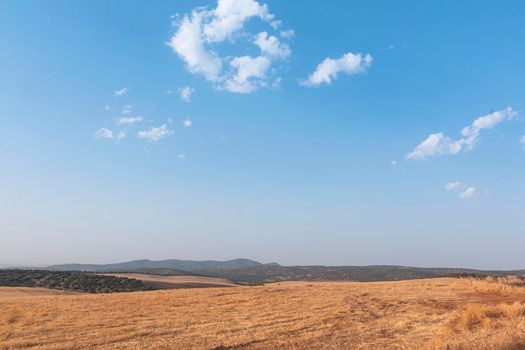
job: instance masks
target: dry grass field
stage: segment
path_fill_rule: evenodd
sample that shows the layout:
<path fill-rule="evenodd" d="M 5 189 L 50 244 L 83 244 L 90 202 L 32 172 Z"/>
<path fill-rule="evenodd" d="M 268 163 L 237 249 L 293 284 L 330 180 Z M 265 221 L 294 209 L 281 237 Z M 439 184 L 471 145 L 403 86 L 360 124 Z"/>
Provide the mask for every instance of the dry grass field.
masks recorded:
<path fill-rule="evenodd" d="M 76 294 L 75 292 L 69 291 L 56 290 L 43 288 L 31 287 L 0 287 L 0 302 L 5 298 L 13 297 L 32 296 L 60 295 L 67 295 Z"/>
<path fill-rule="evenodd" d="M 140 280 L 146 285 L 156 288 L 163 289 L 197 288 L 228 287 L 236 286 L 235 284 L 228 280 L 223 278 L 200 276 L 187 276 L 183 275 L 179 276 L 165 276 L 148 274 L 130 273 L 112 273 L 110 274 L 104 274 L 118 277 L 122 277 Z"/>
<path fill-rule="evenodd" d="M 271 284 L 266 286 L 167 290 L 160 291 L 91 295 L 85 294 L 63 295 L 45 291 L 31 295 L 19 288 L 0 291 L 0 349 L 281 349 L 445 349 L 446 345 L 451 349 L 525 349 L 525 289 L 510 279 L 481 281 L 441 278 L 435 279 L 393 282 L 360 283 L 348 282 L 303 282 Z"/>

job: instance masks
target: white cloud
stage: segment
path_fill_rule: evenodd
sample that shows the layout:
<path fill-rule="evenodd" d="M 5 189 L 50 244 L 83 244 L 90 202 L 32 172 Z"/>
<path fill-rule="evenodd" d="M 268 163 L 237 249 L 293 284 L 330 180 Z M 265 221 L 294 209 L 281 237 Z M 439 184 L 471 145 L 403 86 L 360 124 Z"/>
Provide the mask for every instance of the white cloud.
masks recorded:
<path fill-rule="evenodd" d="M 459 197 L 463 199 L 471 199 L 479 196 L 480 194 L 476 188 L 472 186 L 471 186 L 467 188 L 462 192 L 460 193 Z"/>
<path fill-rule="evenodd" d="M 122 117 L 117 120 L 117 125 L 129 125 L 141 122 L 143 119 L 142 117 L 138 116 L 134 117 Z"/>
<path fill-rule="evenodd" d="M 212 19 L 203 29 L 203 34 L 208 42 L 221 42 L 232 37 L 231 35 L 240 30 L 246 21 L 252 17 L 258 17 L 268 22 L 273 20 L 274 15 L 270 14 L 266 4 L 260 4 L 254 0 L 218 0 L 217 7 L 211 11 Z"/>
<path fill-rule="evenodd" d="M 472 150 L 479 140 L 480 132 L 485 129 L 492 129 L 498 124 L 504 121 L 513 119 L 518 113 L 510 107 L 478 118 L 469 126 L 462 129 L 461 133 L 463 137 L 457 140 L 453 140 L 447 137 L 442 133 L 435 133 L 430 135 L 412 151 L 406 155 L 406 159 L 426 159 L 430 157 L 445 155 L 454 155 L 460 153 L 463 149 Z"/>
<path fill-rule="evenodd" d="M 193 94 L 195 91 L 194 89 L 188 86 L 185 86 L 178 89 L 178 92 L 181 99 L 186 102 L 191 102 L 191 98 Z"/>
<path fill-rule="evenodd" d="M 458 141 L 454 141 L 447 137 L 442 133 L 436 133 L 430 135 L 420 144 L 411 152 L 405 157 L 408 159 L 425 159 L 429 157 L 442 155 L 445 154 L 456 154 L 461 151 L 462 145 Z"/>
<path fill-rule="evenodd" d="M 395 160 L 391 160 L 390 163 L 390 165 L 395 166 L 397 165 L 397 161 Z"/>
<path fill-rule="evenodd" d="M 274 36 L 268 36 L 268 32 L 261 32 L 256 35 L 254 42 L 260 49 L 262 54 L 271 58 L 281 59 L 285 59 L 289 57 L 291 53 L 289 46 L 280 42 L 279 39 Z"/>
<path fill-rule="evenodd" d="M 125 95 L 129 90 L 129 88 L 128 87 L 124 87 L 120 89 L 114 91 L 114 95 L 115 97 L 119 97 Z"/>
<path fill-rule="evenodd" d="M 113 132 L 110 130 L 106 128 L 100 128 L 94 133 L 94 137 L 97 138 L 103 138 L 112 139 L 113 137 Z"/>
<path fill-rule="evenodd" d="M 204 75 L 205 79 L 214 83 L 215 88 L 238 93 L 246 93 L 254 91 L 261 87 L 271 87 L 269 73 L 269 69 L 273 60 L 286 58 L 290 55 L 291 51 L 288 45 L 279 42 L 277 38 L 264 32 L 259 33 L 253 42 L 261 51 L 261 56 L 256 57 L 246 56 L 229 56 L 221 57 L 211 46 L 227 41 L 234 42 L 239 36 L 246 22 L 252 18 L 258 18 L 267 23 L 275 29 L 279 27 L 279 21 L 274 20 L 274 15 L 270 13 L 266 4 L 262 4 L 255 0 L 218 0 L 216 8 L 212 9 L 200 7 L 196 8 L 189 14 L 184 15 L 181 21 L 175 24 L 177 30 L 168 44 L 186 64 L 186 68 L 192 73 Z"/>
<path fill-rule="evenodd" d="M 322 84 L 331 84 L 333 80 L 337 79 L 339 73 L 355 74 L 364 73 L 368 67 L 372 64 L 373 59 L 371 55 L 367 54 L 363 57 L 360 53 L 356 54 L 349 52 L 337 59 L 333 59 L 328 57 L 318 65 L 316 69 L 306 80 L 302 82 L 302 85 L 307 86 L 318 86 Z"/>
<path fill-rule="evenodd" d="M 293 29 L 287 29 L 289 30 L 284 30 L 279 32 L 280 36 L 285 39 L 289 40 L 295 37 L 295 33 Z"/>
<path fill-rule="evenodd" d="M 278 30 L 282 25 L 282 21 L 278 20 L 275 20 L 270 22 L 270 25 L 273 29 Z"/>
<path fill-rule="evenodd" d="M 192 123 L 192 121 L 188 116 L 182 123 L 183 127 L 187 128 L 190 127 L 191 127 Z"/>
<path fill-rule="evenodd" d="M 235 73 L 226 80 L 222 88 L 230 92 L 245 93 L 249 93 L 254 91 L 265 84 L 264 82 L 267 72 L 272 62 L 267 58 L 262 56 L 255 57 L 247 56 L 243 56 L 241 57 L 236 57 L 229 63 Z"/>
<path fill-rule="evenodd" d="M 105 111 L 110 111 L 110 109 L 111 109 L 109 105 L 105 105 L 104 108 Z"/>
<path fill-rule="evenodd" d="M 449 191 L 455 189 L 459 188 L 461 184 L 462 183 L 455 181 L 457 182 L 452 182 L 448 183 L 445 185 L 445 189 Z"/>
<path fill-rule="evenodd" d="M 481 130 L 486 129 L 491 129 L 503 121 L 512 119 L 519 114 L 510 107 L 507 107 L 506 109 L 499 111 L 494 112 L 484 116 L 479 117 L 473 122 L 471 126 L 466 127 L 461 131 L 465 145 L 468 149 L 472 149 L 478 141 Z"/>
<path fill-rule="evenodd" d="M 525 135 L 523 135 L 520 140 L 519 142 L 522 144 L 524 152 L 525 150 Z"/>
<path fill-rule="evenodd" d="M 169 129 L 168 128 L 167 124 L 164 124 L 159 127 L 151 127 L 151 128 L 147 130 L 139 131 L 137 134 L 138 137 L 142 139 L 146 139 L 149 141 L 157 141 L 165 137 L 168 137 L 174 134 L 174 131 Z"/>
<path fill-rule="evenodd" d="M 118 141 L 124 138 L 125 138 L 126 134 L 122 131 L 119 132 L 115 134 L 110 130 L 104 127 L 99 129 L 92 135 L 96 138 L 114 139 Z"/>
<path fill-rule="evenodd" d="M 187 69 L 192 73 L 202 74 L 207 80 L 214 81 L 218 81 L 222 66 L 222 59 L 217 56 L 214 52 L 208 52 L 204 45 L 204 41 L 202 31 L 202 23 L 204 18 L 209 16 L 209 12 L 200 8 L 193 11 L 191 16 L 185 15 L 176 32 L 172 37 L 168 45 L 185 61 Z"/>

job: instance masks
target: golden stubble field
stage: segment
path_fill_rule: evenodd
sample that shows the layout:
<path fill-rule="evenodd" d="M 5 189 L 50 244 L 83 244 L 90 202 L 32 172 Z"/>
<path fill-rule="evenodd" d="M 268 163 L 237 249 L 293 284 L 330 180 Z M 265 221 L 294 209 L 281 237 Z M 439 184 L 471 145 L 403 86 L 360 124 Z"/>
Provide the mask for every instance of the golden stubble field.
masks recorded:
<path fill-rule="evenodd" d="M 448 345 L 450 349 L 525 349 L 525 288 L 511 286 L 508 281 L 484 281 L 442 278 L 436 279 L 394 282 L 360 283 L 348 282 L 284 283 L 253 287 L 240 287 L 172 290 L 115 294 L 66 294 L 46 291 L 32 292 L 24 288 L 0 288 L 0 349 L 273 349 L 444 349 Z"/>

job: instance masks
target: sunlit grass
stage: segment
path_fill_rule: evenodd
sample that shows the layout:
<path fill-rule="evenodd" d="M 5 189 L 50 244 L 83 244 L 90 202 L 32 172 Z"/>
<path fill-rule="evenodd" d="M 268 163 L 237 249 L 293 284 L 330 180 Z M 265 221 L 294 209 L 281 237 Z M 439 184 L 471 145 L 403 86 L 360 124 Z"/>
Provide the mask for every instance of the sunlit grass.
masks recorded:
<path fill-rule="evenodd" d="M 0 290 L 0 349 L 243 349 L 445 349 L 446 344 L 452 349 L 518 349 L 525 336 L 525 289 L 514 285 L 512 279 L 484 280 L 441 278 L 442 279 L 370 283 L 334 282 L 314 283 L 291 282 L 262 286 L 159 291 L 116 294 L 82 295 L 28 295 L 14 288 L 9 296 Z"/>

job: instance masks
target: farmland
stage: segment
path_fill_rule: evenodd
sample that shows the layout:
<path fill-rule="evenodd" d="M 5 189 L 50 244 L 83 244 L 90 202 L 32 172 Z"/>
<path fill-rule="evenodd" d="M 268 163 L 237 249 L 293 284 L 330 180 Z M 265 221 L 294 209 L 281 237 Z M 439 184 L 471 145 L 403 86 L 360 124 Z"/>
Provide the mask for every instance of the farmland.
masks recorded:
<path fill-rule="evenodd" d="M 525 291 L 517 278 L 477 279 L 437 278 L 406 281 L 382 282 L 287 282 L 248 287 L 240 286 L 225 288 L 183 289 L 111 294 L 50 294 L 46 292 L 29 294 L 19 288 L 4 288 L 0 300 L 0 350 L 25 348 L 46 349 L 268 349 L 444 349 L 447 344 L 452 349 L 521 349 L 525 347 Z"/>

